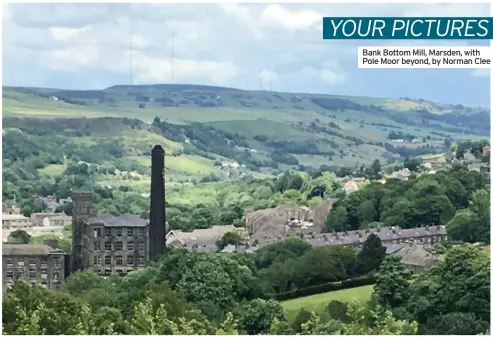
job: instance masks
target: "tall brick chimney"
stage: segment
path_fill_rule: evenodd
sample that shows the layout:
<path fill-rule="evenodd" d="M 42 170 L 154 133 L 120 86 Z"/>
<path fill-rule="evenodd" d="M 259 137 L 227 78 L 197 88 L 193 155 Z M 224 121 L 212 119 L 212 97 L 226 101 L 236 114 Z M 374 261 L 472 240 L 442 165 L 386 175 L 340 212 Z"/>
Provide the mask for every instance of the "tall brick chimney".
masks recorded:
<path fill-rule="evenodd" d="M 160 145 L 156 145 L 152 150 L 151 184 L 150 203 L 150 214 L 149 237 L 149 259 L 152 260 L 166 252 L 166 244 L 165 237 L 166 233 L 165 218 L 165 186 L 164 163 L 165 151 Z"/>
<path fill-rule="evenodd" d="M 85 228 L 86 222 L 90 217 L 94 216 L 94 210 L 91 192 L 72 192 L 72 244 L 71 267 L 71 271 L 84 270 L 83 251 L 82 253 L 83 245 L 83 236 L 85 232 Z"/>

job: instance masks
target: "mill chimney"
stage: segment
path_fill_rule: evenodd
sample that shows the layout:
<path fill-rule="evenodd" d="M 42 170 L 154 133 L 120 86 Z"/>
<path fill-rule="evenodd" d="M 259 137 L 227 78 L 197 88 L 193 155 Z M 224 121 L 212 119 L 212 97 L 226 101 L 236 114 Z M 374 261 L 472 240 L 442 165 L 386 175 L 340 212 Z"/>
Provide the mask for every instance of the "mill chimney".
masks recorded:
<path fill-rule="evenodd" d="M 152 150 L 151 177 L 150 210 L 149 241 L 149 259 L 152 260 L 166 252 L 166 242 L 165 237 L 166 233 L 165 216 L 165 185 L 164 162 L 165 154 L 164 150 L 160 145 L 156 145 Z"/>

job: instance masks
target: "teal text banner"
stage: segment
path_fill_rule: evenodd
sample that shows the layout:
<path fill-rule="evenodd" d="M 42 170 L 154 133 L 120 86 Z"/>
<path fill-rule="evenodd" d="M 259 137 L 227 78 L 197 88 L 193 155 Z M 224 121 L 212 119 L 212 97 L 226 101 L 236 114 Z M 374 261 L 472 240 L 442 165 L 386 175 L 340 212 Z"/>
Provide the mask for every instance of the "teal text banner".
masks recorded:
<path fill-rule="evenodd" d="M 385 39 L 394 40 L 428 40 L 432 39 L 436 40 L 485 39 L 493 39 L 493 22 L 491 17 L 439 17 L 435 18 L 431 17 L 323 17 L 323 39 L 339 40 L 352 39 L 377 39 L 381 40 Z"/>

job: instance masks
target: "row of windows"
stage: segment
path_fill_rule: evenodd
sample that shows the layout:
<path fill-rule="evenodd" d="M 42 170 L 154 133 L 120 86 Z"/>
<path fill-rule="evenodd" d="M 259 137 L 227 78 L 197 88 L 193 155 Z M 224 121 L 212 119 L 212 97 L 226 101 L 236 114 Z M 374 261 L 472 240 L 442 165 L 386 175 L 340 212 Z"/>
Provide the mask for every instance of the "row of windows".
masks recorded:
<path fill-rule="evenodd" d="M 118 269 L 115 271 L 117 275 L 121 275 L 122 276 L 127 274 L 133 271 L 132 269 L 127 269 L 126 272 L 120 269 Z M 100 271 L 99 270 L 99 275 L 109 276 L 113 274 L 112 273 L 111 269 L 105 269 L 104 272 Z"/>
<path fill-rule="evenodd" d="M 32 279 L 36 279 L 37 277 L 37 271 L 39 271 L 35 268 L 31 268 L 27 271 L 24 269 L 13 269 L 11 268 L 6 270 L 6 277 L 9 278 L 20 278 L 27 276 Z M 40 269 L 40 275 L 39 275 L 41 280 L 47 280 L 48 278 L 48 270 L 46 269 Z M 58 280 L 62 278 L 61 271 L 59 270 L 54 270 L 52 274 L 52 279 Z"/>
<path fill-rule="evenodd" d="M 146 262 L 146 257 L 142 256 L 137 257 L 137 261 L 134 256 L 127 256 L 125 260 L 125 265 L 135 265 L 135 262 L 137 262 L 137 265 L 141 266 L 145 266 Z M 115 256 L 114 259 L 115 265 L 119 266 L 123 266 L 124 264 L 124 257 L 122 256 Z M 101 256 L 94 256 L 93 259 L 93 265 L 96 266 L 101 266 L 102 258 Z M 111 256 L 104 256 L 104 264 L 107 265 L 112 265 L 113 261 L 112 263 L 113 257 Z"/>
<path fill-rule="evenodd" d="M 136 232 L 138 236 L 144 236 L 146 233 L 147 228 L 145 227 L 139 227 L 135 228 L 131 227 L 127 228 L 113 227 L 108 227 L 104 228 L 104 233 L 106 237 L 112 236 L 114 235 L 118 237 L 120 237 L 124 236 L 124 229 L 125 231 L 125 235 L 129 237 L 131 237 L 135 235 Z M 102 228 L 95 228 L 94 231 L 94 237 L 102 237 Z"/>
<path fill-rule="evenodd" d="M 37 261 L 36 259 L 24 258 L 19 258 L 21 259 L 17 259 L 17 266 L 24 267 L 27 260 L 27 265 L 34 267 L 38 266 L 37 265 Z M 62 266 L 61 265 L 61 258 L 59 257 L 53 257 L 53 266 L 58 267 Z M 47 257 L 46 256 L 42 256 L 40 260 L 40 264 L 43 265 L 47 265 L 48 261 Z M 14 263 L 14 259 L 12 258 L 6 258 L 6 265 L 11 267 Z"/>
<path fill-rule="evenodd" d="M 113 249 L 117 251 L 123 251 L 124 249 L 124 245 L 122 241 L 118 241 L 114 243 L 114 249 L 113 247 L 113 243 L 110 241 L 106 241 L 104 244 L 104 250 L 107 251 L 112 251 Z M 138 251 L 145 251 L 145 244 L 143 241 L 139 241 L 136 243 L 137 245 L 132 241 L 126 243 L 126 250 L 128 251 L 132 251 L 136 249 L 136 247 Z M 94 249 L 94 251 L 101 251 L 102 243 L 100 242 L 95 242 L 93 243 Z"/>

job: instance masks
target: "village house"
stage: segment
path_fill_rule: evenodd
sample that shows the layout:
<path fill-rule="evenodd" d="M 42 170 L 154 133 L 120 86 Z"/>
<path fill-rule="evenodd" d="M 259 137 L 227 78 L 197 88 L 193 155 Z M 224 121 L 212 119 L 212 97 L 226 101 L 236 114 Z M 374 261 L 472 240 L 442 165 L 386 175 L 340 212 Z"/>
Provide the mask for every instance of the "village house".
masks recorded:
<path fill-rule="evenodd" d="M 359 186 L 357 182 L 353 180 L 346 182 L 344 184 L 343 190 L 347 193 L 349 193 L 354 192 L 358 190 Z"/>
<path fill-rule="evenodd" d="M 35 213 L 31 214 L 31 222 L 32 226 L 40 226 L 51 227 L 53 226 L 62 227 L 71 222 L 72 218 L 63 212 L 61 213 Z"/>
<path fill-rule="evenodd" d="M 392 178 L 401 180 L 406 181 L 410 178 L 408 177 L 413 173 L 407 168 L 405 168 L 398 171 L 396 171 L 389 175 L 388 178 Z"/>
<path fill-rule="evenodd" d="M 284 236 L 267 236 L 252 238 L 243 245 L 225 247 L 222 252 L 226 253 L 241 252 L 254 252 L 258 249 L 286 238 L 300 238 L 315 247 L 321 247 L 335 245 L 340 245 L 353 248 L 356 250 L 360 249 L 367 238 L 372 234 L 377 235 L 385 246 L 394 245 L 398 248 L 403 248 L 403 245 L 417 244 L 424 245 L 431 245 L 447 240 L 447 234 L 445 226 L 441 225 L 431 225 L 408 229 L 403 229 L 399 227 L 388 227 L 359 230 L 331 233 L 324 233 L 318 234 L 311 232 L 294 234 L 288 233 Z M 197 237 L 185 236 L 179 240 L 180 234 L 188 234 L 180 232 L 178 237 L 170 231 L 168 243 L 171 245 L 201 251 L 215 252 L 217 249 L 215 243 L 226 231 L 222 232 L 221 236 L 217 231 L 214 237 L 209 236 Z M 211 230 L 209 229 L 200 229 L 203 230 Z"/>
<path fill-rule="evenodd" d="M 482 155 L 485 156 L 489 155 L 490 151 L 490 145 L 487 145 L 483 147 L 482 150 Z"/>
<path fill-rule="evenodd" d="M 216 225 L 211 228 L 205 229 L 196 229 L 190 232 L 185 232 L 181 230 L 170 230 L 166 236 L 166 241 L 167 245 L 171 245 L 177 247 L 190 249 L 203 252 L 217 252 L 216 242 L 223 237 L 222 236 L 228 232 L 234 231 L 238 232 L 247 239 L 247 233 L 241 228 L 237 228 L 232 225 Z"/>
<path fill-rule="evenodd" d="M 426 245 L 409 242 L 404 244 L 383 244 L 386 249 L 386 254 L 401 257 L 401 262 L 408 271 L 412 274 L 418 274 L 422 272 L 426 269 L 434 265 L 438 262 L 438 258 L 431 252 L 431 245 Z M 360 247 L 355 249 L 358 253 L 361 249 Z"/>
<path fill-rule="evenodd" d="M 25 230 L 31 227 L 31 219 L 21 214 L 21 211 L 19 206 L 15 204 L 11 204 L 13 205 L 8 206 L 4 209 L 5 213 L 2 213 L 2 231 L 6 231 L 9 232 L 21 229 Z"/>

